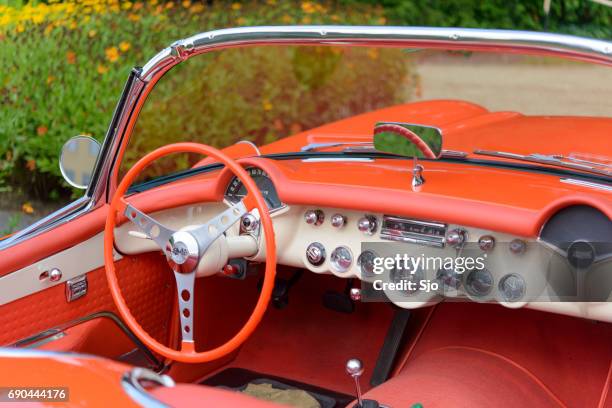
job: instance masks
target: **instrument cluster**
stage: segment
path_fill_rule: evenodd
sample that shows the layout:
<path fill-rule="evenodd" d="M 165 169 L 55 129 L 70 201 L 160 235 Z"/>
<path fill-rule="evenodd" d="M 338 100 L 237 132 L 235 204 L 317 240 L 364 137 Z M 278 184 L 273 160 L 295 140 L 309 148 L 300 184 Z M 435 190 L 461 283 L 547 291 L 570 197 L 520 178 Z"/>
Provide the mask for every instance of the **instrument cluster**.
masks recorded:
<path fill-rule="evenodd" d="M 363 213 L 315 208 L 302 209 L 300 226 L 296 232 L 310 241 L 303 243 L 303 266 L 317 273 L 330 273 L 344 277 L 359 277 L 370 290 L 381 287 L 386 296 L 397 304 L 427 302 L 443 298 L 467 298 L 480 302 L 500 302 L 516 308 L 531 300 L 537 295 L 532 289 L 542 290 L 545 280 L 548 251 L 535 241 L 530 241 L 498 233 L 426 220 L 420 220 L 392 215 Z M 397 259 L 398 252 L 410 258 L 421 258 L 421 266 L 413 267 L 389 262 L 388 268 L 381 268 L 386 259 Z M 473 259 L 482 259 L 481 263 L 459 265 L 458 260 Z M 434 259 L 431 265 L 424 262 Z"/>

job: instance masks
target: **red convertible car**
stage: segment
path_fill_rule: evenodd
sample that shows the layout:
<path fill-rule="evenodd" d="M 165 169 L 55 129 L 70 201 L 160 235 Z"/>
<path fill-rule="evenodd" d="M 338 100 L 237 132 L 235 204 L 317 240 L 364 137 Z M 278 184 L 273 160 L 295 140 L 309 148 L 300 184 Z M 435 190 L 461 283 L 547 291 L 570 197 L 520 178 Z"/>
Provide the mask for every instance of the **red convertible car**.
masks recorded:
<path fill-rule="evenodd" d="M 77 406 L 331 407 L 612 407 L 612 80 L 612 42 L 545 33 L 449 28 L 308 26 L 237 28 L 204 33 L 176 42 L 130 74 L 102 145 L 86 135 L 68 140 L 58 163 L 67 182 L 86 191 L 83 197 L 0 243 L 0 402 Z"/>

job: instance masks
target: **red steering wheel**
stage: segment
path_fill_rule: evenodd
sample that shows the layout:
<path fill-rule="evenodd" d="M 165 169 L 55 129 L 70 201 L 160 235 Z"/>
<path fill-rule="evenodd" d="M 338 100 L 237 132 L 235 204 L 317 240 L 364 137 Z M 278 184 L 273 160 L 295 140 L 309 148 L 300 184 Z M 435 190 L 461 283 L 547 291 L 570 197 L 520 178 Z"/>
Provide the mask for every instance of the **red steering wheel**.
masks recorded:
<path fill-rule="evenodd" d="M 253 332 L 263 317 L 272 293 L 276 269 L 276 249 L 273 225 L 265 202 L 254 181 L 238 163 L 217 149 L 206 145 L 194 143 L 176 143 L 159 148 L 140 159 L 127 173 L 119 185 L 111 201 L 108 215 L 105 226 L 104 249 L 105 271 L 112 297 L 124 321 L 139 339 L 152 350 L 169 359 L 190 363 L 201 363 L 218 359 L 238 348 Z M 218 239 L 224 239 L 224 233 L 245 214 L 255 208 L 258 210 L 265 240 L 266 258 L 265 276 L 259 298 L 250 317 L 239 332 L 224 344 L 214 349 L 203 352 L 196 352 L 193 339 L 193 326 L 194 284 L 198 264 L 212 243 Z M 234 173 L 246 187 L 247 195 L 243 200 L 224 211 L 202 225 L 192 228 L 173 231 L 140 211 L 125 201 L 124 194 L 140 172 L 153 161 L 172 153 L 196 153 L 211 157 L 222 163 Z M 118 219 L 117 214 L 121 214 L 131 221 L 160 247 L 174 273 L 177 287 L 182 339 L 180 350 L 175 350 L 162 344 L 149 335 L 140 325 L 132 315 L 122 295 L 116 274 L 113 256 L 114 240 L 114 230 Z"/>

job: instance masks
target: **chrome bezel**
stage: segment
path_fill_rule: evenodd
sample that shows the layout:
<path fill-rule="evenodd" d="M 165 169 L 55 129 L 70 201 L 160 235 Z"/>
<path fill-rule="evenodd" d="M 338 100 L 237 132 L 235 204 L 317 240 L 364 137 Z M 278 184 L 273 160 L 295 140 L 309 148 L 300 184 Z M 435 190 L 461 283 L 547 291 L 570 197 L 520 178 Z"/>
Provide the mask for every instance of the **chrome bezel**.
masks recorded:
<path fill-rule="evenodd" d="M 354 256 L 352 252 L 348 246 L 340 245 L 333 250 L 330 254 L 329 259 L 329 263 L 333 271 L 343 274 L 349 271 L 353 265 L 355 261 Z M 334 254 L 341 250 L 346 250 L 350 257 L 350 264 L 346 267 L 341 267 L 336 260 L 334 262 Z"/>
<path fill-rule="evenodd" d="M 525 297 L 526 291 L 526 283 L 524 278 L 520 275 L 516 273 L 512 273 L 506 275 L 501 278 L 498 284 L 498 290 L 501 297 L 504 302 L 511 303 L 515 303 L 521 301 Z M 518 278 L 522 283 L 521 294 L 518 298 L 514 299 L 509 299 L 505 296 L 505 292 L 503 289 L 503 285 L 510 277 Z"/>
<path fill-rule="evenodd" d="M 491 271 L 487 268 L 479 269 L 474 268 L 465 274 L 463 285 L 467 294 L 474 300 L 481 301 L 491 295 L 495 286 L 495 279 Z M 482 273 L 485 272 L 490 278 L 491 282 L 489 287 L 486 293 L 479 293 L 473 289 L 469 282 L 470 277 L 477 273 Z"/>

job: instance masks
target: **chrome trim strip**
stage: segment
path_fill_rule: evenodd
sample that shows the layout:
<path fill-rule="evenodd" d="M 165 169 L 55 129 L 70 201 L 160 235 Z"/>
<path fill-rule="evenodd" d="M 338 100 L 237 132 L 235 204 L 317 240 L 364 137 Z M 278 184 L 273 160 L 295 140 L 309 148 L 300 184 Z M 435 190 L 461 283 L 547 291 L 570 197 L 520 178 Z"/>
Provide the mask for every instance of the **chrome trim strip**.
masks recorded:
<path fill-rule="evenodd" d="M 121 384 L 124 390 L 134 401 L 143 406 L 148 407 L 167 407 L 167 405 L 156 399 L 143 388 L 140 382 L 143 381 L 153 382 L 165 387 L 174 387 L 175 383 L 173 379 L 166 375 L 160 375 L 152 371 L 138 367 L 137 367 L 122 375 Z"/>
<path fill-rule="evenodd" d="M 163 363 L 155 357 L 155 356 L 131 331 L 116 314 L 106 311 L 101 311 L 85 316 L 47 330 L 5 346 L 3 347 L 18 348 L 24 348 L 31 349 L 43 343 L 48 337 L 53 336 L 79 324 L 98 318 L 108 318 L 113 321 L 144 354 L 150 362 L 154 365 L 156 369 L 163 370 Z"/>
<path fill-rule="evenodd" d="M 261 153 L 259 149 L 255 143 L 251 141 L 247 140 L 241 140 L 235 143 L 236 144 L 246 144 L 252 147 L 255 151 L 257 155 L 257 156 L 261 156 Z"/>
<path fill-rule="evenodd" d="M 558 159 L 553 156 L 544 155 L 535 153 L 526 155 L 507 152 L 483 150 L 476 150 L 472 153 L 480 155 L 503 158 L 548 165 L 576 170 L 612 177 L 612 170 L 603 170 L 595 167 L 577 163 L 570 162 Z"/>
<path fill-rule="evenodd" d="M 92 206 L 91 200 L 87 197 L 83 196 L 43 218 L 3 240 L 0 241 L 0 251 L 22 241 L 23 239 L 35 236 L 47 231 L 55 226 L 59 224 L 60 220 L 65 222 L 68 219 L 72 219 L 88 211 Z"/>
<path fill-rule="evenodd" d="M 612 185 L 607 185 L 583 180 L 567 178 L 561 178 L 559 182 L 563 183 L 585 187 L 589 188 L 598 189 L 610 192 L 612 192 Z"/>
<path fill-rule="evenodd" d="M 313 157 L 311 158 L 302 159 L 302 162 L 308 163 L 323 162 L 373 162 L 374 160 L 373 158 L 363 157 L 362 158 L 356 157 Z"/>
<path fill-rule="evenodd" d="M 155 81 L 175 65 L 193 56 L 214 48 L 255 44 L 318 44 L 341 45 L 368 44 L 393 44 L 407 46 L 426 47 L 481 48 L 500 50 L 506 49 L 544 52 L 568 56 L 605 64 L 612 64 L 612 42 L 590 39 L 567 35 L 509 30 L 492 30 L 460 28 L 410 27 L 365 26 L 263 26 L 224 29 L 201 33 L 176 42 L 156 55 L 143 67 L 141 78 L 146 82 Z"/>

